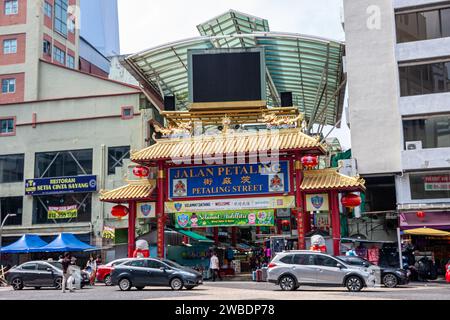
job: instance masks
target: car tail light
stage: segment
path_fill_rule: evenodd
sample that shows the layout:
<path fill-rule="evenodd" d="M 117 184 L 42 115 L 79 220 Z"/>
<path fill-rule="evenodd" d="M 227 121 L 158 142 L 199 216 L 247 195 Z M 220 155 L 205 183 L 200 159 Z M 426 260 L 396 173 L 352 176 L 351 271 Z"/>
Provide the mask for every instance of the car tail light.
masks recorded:
<path fill-rule="evenodd" d="M 270 264 L 269 262 L 268 268 L 272 268 L 278 266 L 276 264 L 271 262 Z"/>

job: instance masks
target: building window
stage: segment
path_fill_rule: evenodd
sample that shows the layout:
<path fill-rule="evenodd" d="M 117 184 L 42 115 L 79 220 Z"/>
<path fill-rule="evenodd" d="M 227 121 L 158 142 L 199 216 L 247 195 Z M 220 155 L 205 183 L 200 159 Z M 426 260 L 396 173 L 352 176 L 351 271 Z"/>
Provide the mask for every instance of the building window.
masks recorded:
<path fill-rule="evenodd" d="M 5 223 L 6 226 L 17 226 L 22 224 L 23 201 L 23 197 L 10 197 L 6 198 L 0 198 L 0 213 L 1 211 L 0 221 L 3 221 L 7 214 L 15 214 L 16 216 L 8 218 Z"/>
<path fill-rule="evenodd" d="M 17 39 L 9 39 L 3 41 L 3 54 L 13 54 L 17 53 Z"/>
<path fill-rule="evenodd" d="M 438 172 L 436 173 L 428 173 L 410 174 L 409 179 L 410 181 L 411 199 L 415 200 L 424 199 L 439 199 L 450 198 L 450 172 Z"/>
<path fill-rule="evenodd" d="M 5 15 L 11 15 L 18 14 L 18 0 L 6 0 L 5 3 Z"/>
<path fill-rule="evenodd" d="M 0 119 L 0 136 L 7 136 L 14 135 L 15 133 L 15 118 L 3 118 L 5 119 Z"/>
<path fill-rule="evenodd" d="M 439 117 L 434 117 L 425 119 L 411 120 L 404 120 L 403 122 L 404 136 L 405 142 L 420 141 L 422 144 L 422 148 L 450 148 L 450 116 Z"/>
<path fill-rule="evenodd" d="M 74 69 L 75 67 L 75 58 L 73 56 L 69 55 L 67 55 L 67 67 Z"/>
<path fill-rule="evenodd" d="M 51 45 L 50 41 L 46 40 L 44 40 L 43 43 L 43 50 L 44 54 L 51 56 Z"/>
<path fill-rule="evenodd" d="M 75 33 L 75 22 L 74 18 L 70 18 L 68 21 L 68 31 L 72 33 Z"/>
<path fill-rule="evenodd" d="M 15 93 L 16 89 L 16 79 L 2 79 L 2 93 L 6 94 L 7 93 Z"/>
<path fill-rule="evenodd" d="M 51 18 L 53 13 L 53 8 L 51 4 L 46 1 L 44 3 L 44 12 L 46 16 Z"/>
<path fill-rule="evenodd" d="M 77 194 L 70 194 L 54 195 L 34 197 L 33 202 L 33 224 L 45 224 L 68 223 L 91 222 L 92 202 L 92 193 L 79 193 Z M 69 209 L 71 218 L 64 218 L 64 214 L 66 214 Z"/>
<path fill-rule="evenodd" d="M 0 155 L 0 183 L 10 183 L 23 182 L 24 178 L 24 154 L 19 154 L 17 155 Z"/>
<path fill-rule="evenodd" d="M 65 151 L 53 152 L 36 153 L 35 160 L 35 178 L 39 178 L 60 177 L 69 176 L 88 175 L 92 174 L 92 166 L 93 152 L 91 148 L 87 150 Z"/>
<path fill-rule="evenodd" d="M 129 159 L 130 157 L 130 146 L 126 146 L 124 147 L 112 147 L 108 148 L 108 175 L 112 175 L 115 174 L 115 169 L 123 166 L 123 160 L 125 159 Z"/>
<path fill-rule="evenodd" d="M 66 0 L 55 0 L 55 10 L 54 23 L 55 31 L 56 31 L 64 36 L 67 36 L 67 21 L 68 13 L 67 15 L 68 7 L 68 1 Z"/>
<path fill-rule="evenodd" d="M 445 92 L 450 92 L 450 62 L 439 62 L 441 63 L 423 64 L 408 66 L 399 68 L 401 96 L 409 96 Z"/>
<path fill-rule="evenodd" d="M 134 116 L 134 111 L 132 106 L 128 106 L 126 107 L 122 107 L 121 110 L 121 116 L 123 120 L 132 119 Z"/>
<path fill-rule="evenodd" d="M 54 46 L 54 59 L 55 61 L 61 63 L 59 64 L 65 65 L 65 52 L 56 46 Z"/>
<path fill-rule="evenodd" d="M 432 10 L 401 14 L 396 14 L 396 20 L 397 42 L 399 43 L 416 41 L 440 38 L 450 36 L 450 8 L 440 9 Z"/>

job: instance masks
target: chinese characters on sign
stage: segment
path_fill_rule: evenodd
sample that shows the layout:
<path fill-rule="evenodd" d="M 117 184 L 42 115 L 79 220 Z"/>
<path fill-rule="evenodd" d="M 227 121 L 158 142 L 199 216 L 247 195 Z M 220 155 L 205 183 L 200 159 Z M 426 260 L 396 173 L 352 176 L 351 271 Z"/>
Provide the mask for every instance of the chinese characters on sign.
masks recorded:
<path fill-rule="evenodd" d="M 258 164 L 252 164 L 222 165 L 203 167 L 186 167 L 169 169 L 169 192 L 170 198 L 210 197 L 223 196 L 243 195 L 280 194 L 290 192 L 289 179 L 289 161 L 281 161 L 278 163 L 268 165 Z"/>

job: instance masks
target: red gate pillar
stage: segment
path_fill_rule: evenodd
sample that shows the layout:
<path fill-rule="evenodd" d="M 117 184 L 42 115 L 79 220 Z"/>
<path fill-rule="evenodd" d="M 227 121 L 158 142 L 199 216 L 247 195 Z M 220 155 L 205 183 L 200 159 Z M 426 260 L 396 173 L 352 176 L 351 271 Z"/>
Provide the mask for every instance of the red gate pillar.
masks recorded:
<path fill-rule="evenodd" d="M 297 211 L 296 212 L 297 227 L 298 233 L 298 250 L 305 250 L 306 248 L 305 235 L 305 231 L 304 227 L 305 223 L 303 214 L 304 208 L 303 195 L 301 191 L 301 186 L 303 178 L 302 166 L 299 153 L 295 158 L 295 168 L 296 202 Z"/>
<path fill-rule="evenodd" d="M 165 174 L 164 163 L 160 160 L 158 163 L 157 190 L 158 190 L 157 199 L 156 211 L 157 219 L 157 252 L 159 258 L 164 258 L 165 248 L 165 242 L 164 233 L 165 225 L 164 202 L 164 184 Z"/>
<path fill-rule="evenodd" d="M 232 246 L 235 247 L 236 247 L 237 241 L 237 227 L 232 227 L 231 238 L 232 242 Z"/>
<path fill-rule="evenodd" d="M 340 241 L 341 235 L 340 216 L 338 198 L 338 192 L 336 191 L 331 191 L 329 194 L 330 199 L 331 219 L 332 230 L 333 246 L 333 254 L 337 256 L 340 255 Z"/>
<path fill-rule="evenodd" d="M 136 210 L 136 202 L 134 201 L 129 201 L 129 206 L 128 227 L 128 257 L 133 257 L 133 255 L 135 248 L 136 236 L 135 238 Z"/>
<path fill-rule="evenodd" d="M 218 227 L 214 227 L 213 230 L 213 236 L 215 245 L 218 245 L 219 243 L 219 229 Z"/>

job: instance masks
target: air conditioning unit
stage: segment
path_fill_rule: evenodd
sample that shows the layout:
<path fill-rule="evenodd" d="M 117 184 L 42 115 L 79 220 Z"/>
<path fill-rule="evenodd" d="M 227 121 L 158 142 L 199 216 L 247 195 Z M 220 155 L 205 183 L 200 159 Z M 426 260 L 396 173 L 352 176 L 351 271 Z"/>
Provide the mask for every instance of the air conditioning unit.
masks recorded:
<path fill-rule="evenodd" d="M 410 142 L 406 142 L 406 150 L 421 150 L 422 148 L 422 141 L 408 141 Z"/>

